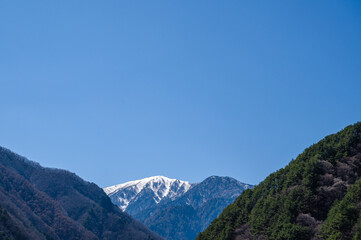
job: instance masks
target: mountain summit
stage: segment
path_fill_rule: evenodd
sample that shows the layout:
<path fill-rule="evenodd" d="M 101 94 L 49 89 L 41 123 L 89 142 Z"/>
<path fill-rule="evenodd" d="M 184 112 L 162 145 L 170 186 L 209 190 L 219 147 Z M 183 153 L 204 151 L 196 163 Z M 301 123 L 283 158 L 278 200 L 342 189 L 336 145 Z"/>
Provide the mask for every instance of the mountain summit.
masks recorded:
<path fill-rule="evenodd" d="M 182 195 L 190 189 L 191 185 L 189 182 L 176 179 L 172 179 L 162 176 L 154 176 L 138 180 L 132 181 L 117 185 L 108 187 L 103 189 L 104 191 L 120 209 L 124 211 L 138 205 L 142 205 L 143 208 L 147 208 L 149 206 L 160 203 L 162 201 L 168 199 L 173 200 L 178 197 Z"/>
<path fill-rule="evenodd" d="M 211 222 L 215 218 L 220 214 L 224 207 L 233 202 L 245 189 L 252 188 L 251 185 L 242 183 L 233 178 L 227 177 L 212 176 L 199 183 L 192 183 L 176 179 L 172 179 L 162 176 L 155 176 L 104 188 L 105 193 L 111 198 L 112 202 L 120 208 L 146 224 L 149 228 L 169 240 L 183 240 L 194 239 L 198 233 L 206 228 Z"/>

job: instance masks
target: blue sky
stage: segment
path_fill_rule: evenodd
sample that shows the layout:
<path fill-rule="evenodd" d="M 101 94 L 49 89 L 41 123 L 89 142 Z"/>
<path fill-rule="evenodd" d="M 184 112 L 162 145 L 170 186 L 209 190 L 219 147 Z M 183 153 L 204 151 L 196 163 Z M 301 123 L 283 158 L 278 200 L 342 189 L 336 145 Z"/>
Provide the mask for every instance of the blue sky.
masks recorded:
<path fill-rule="evenodd" d="M 247 183 L 257 184 L 270 173 L 284 166 L 310 145 L 350 124 L 361 120 L 361 1 L 355 1 L 182 1 L 30 1 L 0 0 L 0 144 L 45 166 L 67 169 L 103 187 L 148 176 L 159 175 L 197 182 L 211 175 L 230 176 Z"/>

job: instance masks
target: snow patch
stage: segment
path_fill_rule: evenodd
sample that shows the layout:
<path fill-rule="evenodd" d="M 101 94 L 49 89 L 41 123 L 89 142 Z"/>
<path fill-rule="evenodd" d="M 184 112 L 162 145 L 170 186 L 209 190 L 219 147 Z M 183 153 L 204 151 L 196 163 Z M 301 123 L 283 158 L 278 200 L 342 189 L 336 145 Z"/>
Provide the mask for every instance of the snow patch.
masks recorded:
<path fill-rule="evenodd" d="M 146 188 L 152 191 L 154 195 L 153 199 L 156 204 L 160 203 L 163 199 L 171 199 L 173 200 L 187 192 L 192 186 L 189 182 L 176 179 L 172 179 L 162 176 L 154 176 L 138 180 L 130 181 L 125 183 L 103 188 L 104 191 L 109 197 L 116 196 L 117 204 L 124 212 L 132 201 L 137 199 L 138 194 L 142 193 L 142 190 Z"/>

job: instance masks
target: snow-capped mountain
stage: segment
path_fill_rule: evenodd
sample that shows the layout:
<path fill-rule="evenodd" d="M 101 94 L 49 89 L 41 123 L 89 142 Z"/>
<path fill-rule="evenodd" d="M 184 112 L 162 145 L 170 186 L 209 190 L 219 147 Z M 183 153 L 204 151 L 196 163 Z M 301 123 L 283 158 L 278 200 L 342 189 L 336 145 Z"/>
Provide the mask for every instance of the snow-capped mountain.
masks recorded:
<path fill-rule="evenodd" d="M 131 215 L 144 223 L 152 230 L 169 240 L 187 240 L 194 239 L 200 231 L 203 231 L 222 211 L 225 207 L 231 203 L 245 190 L 254 187 L 229 177 L 224 177 L 212 176 L 199 183 L 192 183 L 175 179 L 171 179 L 161 176 L 156 176 L 104 188 L 105 193 L 111 198 L 112 202 Z"/>
<path fill-rule="evenodd" d="M 140 207 L 145 209 L 150 206 L 157 204 L 167 199 L 173 200 L 179 197 L 189 190 L 191 186 L 189 182 L 176 179 L 172 179 L 162 176 L 154 176 L 138 180 L 132 181 L 117 185 L 104 188 L 104 191 L 119 208 L 130 213 L 132 212 L 132 206 L 136 205 Z M 136 208 L 139 210 L 139 207 Z"/>

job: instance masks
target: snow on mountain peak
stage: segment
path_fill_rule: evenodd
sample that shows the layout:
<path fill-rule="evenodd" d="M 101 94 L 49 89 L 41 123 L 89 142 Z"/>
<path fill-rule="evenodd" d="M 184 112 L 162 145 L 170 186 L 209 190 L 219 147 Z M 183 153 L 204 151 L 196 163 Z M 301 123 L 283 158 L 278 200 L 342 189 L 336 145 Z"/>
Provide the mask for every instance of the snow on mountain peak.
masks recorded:
<path fill-rule="evenodd" d="M 182 195 L 190 189 L 191 185 L 189 182 L 176 179 L 172 179 L 162 176 L 154 176 L 138 180 L 130 181 L 125 183 L 107 187 L 103 189 L 106 194 L 114 199 L 115 198 L 118 206 L 124 211 L 128 208 L 129 205 L 138 200 L 139 196 L 147 194 L 149 198 L 157 204 L 165 199 L 173 199 L 181 195 Z"/>

